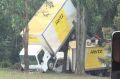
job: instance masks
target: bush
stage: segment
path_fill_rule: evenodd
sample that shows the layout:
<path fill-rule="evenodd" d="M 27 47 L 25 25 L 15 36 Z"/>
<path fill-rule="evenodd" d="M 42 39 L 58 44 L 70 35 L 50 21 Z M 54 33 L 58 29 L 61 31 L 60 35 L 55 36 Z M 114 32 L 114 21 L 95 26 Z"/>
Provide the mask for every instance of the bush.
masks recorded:
<path fill-rule="evenodd" d="M 0 63 L 0 67 L 5 68 L 7 68 L 11 66 L 11 63 L 7 61 L 3 61 Z"/>
<path fill-rule="evenodd" d="M 10 67 L 13 69 L 17 69 L 17 70 L 21 69 L 21 64 L 20 63 L 16 63 Z"/>

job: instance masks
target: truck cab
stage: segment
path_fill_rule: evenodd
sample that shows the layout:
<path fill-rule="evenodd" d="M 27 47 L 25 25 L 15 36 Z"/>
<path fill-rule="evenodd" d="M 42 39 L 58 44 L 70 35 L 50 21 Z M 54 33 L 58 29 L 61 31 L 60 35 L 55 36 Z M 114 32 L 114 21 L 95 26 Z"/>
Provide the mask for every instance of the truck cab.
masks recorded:
<path fill-rule="evenodd" d="M 28 45 L 28 51 L 29 65 L 29 69 L 31 70 L 35 70 L 45 72 L 48 70 L 48 65 L 47 65 L 49 60 L 51 57 L 50 53 L 44 48 L 40 45 Z M 24 70 L 25 65 L 24 62 L 24 48 L 23 48 L 20 53 L 19 56 L 20 54 L 21 65 Z"/>

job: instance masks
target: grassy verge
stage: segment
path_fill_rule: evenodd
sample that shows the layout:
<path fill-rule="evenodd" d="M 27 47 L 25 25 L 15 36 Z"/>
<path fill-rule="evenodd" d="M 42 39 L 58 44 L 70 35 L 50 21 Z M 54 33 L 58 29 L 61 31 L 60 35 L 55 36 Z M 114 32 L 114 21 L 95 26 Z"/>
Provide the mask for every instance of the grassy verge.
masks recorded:
<path fill-rule="evenodd" d="M 107 77 L 108 78 L 102 77 L 88 76 L 81 76 L 73 74 L 69 74 L 57 73 L 49 72 L 47 73 L 33 72 L 26 73 L 18 71 L 7 69 L 0 69 L 0 79 L 111 79 Z"/>

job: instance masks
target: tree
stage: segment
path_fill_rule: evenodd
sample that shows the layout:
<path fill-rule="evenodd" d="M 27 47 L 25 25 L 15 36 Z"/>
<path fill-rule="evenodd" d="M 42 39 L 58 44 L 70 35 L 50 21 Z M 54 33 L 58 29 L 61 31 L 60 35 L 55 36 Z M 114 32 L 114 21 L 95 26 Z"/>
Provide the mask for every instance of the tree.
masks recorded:
<path fill-rule="evenodd" d="M 29 69 L 29 64 L 28 51 L 28 41 L 29 35 L 28 37 L 29 33 L 29 30 L 28 25 L 27 23 L 26 26 L 23 31 L 23 40 L 24 54 L 24 61 L 25 67 L 25 71 L 28 71 Z M 28 23 L 28 0 L 25 0 L 24 5 L 25 3 L 25 21 Z"/>
<path fill-rule="evenodd" d="M 116 30 L 120 30 L 120 3 L 117 7 L 118 14 L 117 12 L 117 14 L 114 18 L 114 26 Z"/>
<path fill-rule="evenodd" d="M 25 9 L 24 0 L 1 0 L 0 3 L 0 54 L 1 52 L 0 58 L 0 62 L 5 61 L 7 61 L 13 65 L 14 64 L 19 62 L 19 53 L 22 47 L 22 39 L 20 35 L 20 33 L 23 29 L 27 23 L 24 19 L 25 17 Z M 44 1 L 45 0 L 30 0 L 31 2 L 29 6 L 28 5 L 29 18 L 28 16 L 29 20 L 35 13 L 39 8 Z"/>
<path fill-rule="evenodd" d="M 85 58 L 85 51 L 86 45 L 85 47 L 86 40 L 85 42 L 86 38 L 86 33 L 85 18 L 85 9 L 83 5 L 78 2 L 80 1 L 76 1 L 77 3 L 77 21 L 76 26 L 77 24 L 76 29 L 76 68 L 75 73 L 77 74 L 81 74 L 79 75 L 85 74 L 85 68 L 84 64 L 85 60 L 84 62 Z M 81 4 L 81 8 L 80 6 Z M 81 2 L 82 4 L 82 1 Z"/>

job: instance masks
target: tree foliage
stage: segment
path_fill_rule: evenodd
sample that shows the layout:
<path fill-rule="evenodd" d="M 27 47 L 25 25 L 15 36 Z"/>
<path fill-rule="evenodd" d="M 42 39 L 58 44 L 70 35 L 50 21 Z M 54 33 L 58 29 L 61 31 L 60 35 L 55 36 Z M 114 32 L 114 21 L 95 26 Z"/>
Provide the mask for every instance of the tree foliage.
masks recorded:
<path fill-rule="evenodd" d="M 116 30 L 120 30 L 120 3 L 117 7 L 118 14 L 117 12 L 117 14 L 114 18 L 114 26 Z"/>
<path fill-rule="evenodd" d="M 26 26 L 27 22 L 25 20 L 25 9 L 24 0 L 1 0 L 0 3 L 0 63 L 1 61 L 0 65 L 8 63 L 7 64 L 11 63 L 9 64 L 14 64 L 18 62 L 19 62 L 19 53 L 22 47 L 22 39 L 20 35 L 20 33 L 25 26 Z M 31 18 L 34 14 L 39 8 L 44 1 L 45 0 L 29 0 L 29 8 L 28 6 L 29 13 L 28 11 L 29 15 L 29 19 L 31 19 Z M 4 62 L 6 63 L 1 63 Z"/>
<path fill-rule="evenodd" d="M 97 33 L 102 33 L 101 30 L 102 32 L 102 27 L 113 27 L 114 19 L 114 18 L 117 13 L 117 7 L 120 2 L 119 0 L 84 0 L 84 5 L 86 8 L 86 22 L 87 28 L 90 30 L 87 30 L 88 35 L 91 36 L 92 36 Z"/>
<path fill-rule="evenodd" d="M 0 62 L 7 61 L 11 63 L 12 64 L 16 64 L 14 63 L 19 62 L 19 58 L 18 54 L 22 47 L 22 39 L 20 35 L 20 33 L 25 26 L 26 26 L 27 22 L 25 20 L 25 9 L 24 0 L 0 0 Z M 78 0 L 82 3 L 80 4 L 85 6 L 86 14 L 86 20 L 85 18 L 86 25 L 88 30 L 87 31 L 88 36 L 92 36 L 97 33 L 101 34 L 102 32 L 101 28 L 104 27 L 112 27 L 116 29 L 120 29 L 120 0 Z M 30 20 L 37 10 L 38 10 L 45 0 L 29 0 L 28 8 L 29 20 Z M 75 3 L 76 6 L 75 0 L 72 1 Z"/>

